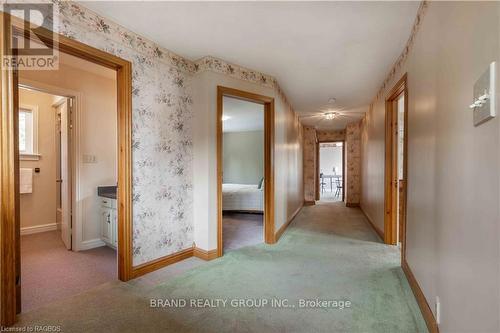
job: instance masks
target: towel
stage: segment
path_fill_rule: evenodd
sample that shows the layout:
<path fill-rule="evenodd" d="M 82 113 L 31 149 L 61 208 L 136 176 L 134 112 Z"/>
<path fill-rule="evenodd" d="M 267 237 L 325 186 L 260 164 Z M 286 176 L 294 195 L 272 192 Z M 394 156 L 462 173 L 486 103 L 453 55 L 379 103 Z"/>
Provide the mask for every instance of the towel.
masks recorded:
<path fill-rule="evenodd" d="M 20 168 L 20 193 L 23 194 L 28 193 L 32 193 L 33 172 L 33 169 L 29 168 Z"/>

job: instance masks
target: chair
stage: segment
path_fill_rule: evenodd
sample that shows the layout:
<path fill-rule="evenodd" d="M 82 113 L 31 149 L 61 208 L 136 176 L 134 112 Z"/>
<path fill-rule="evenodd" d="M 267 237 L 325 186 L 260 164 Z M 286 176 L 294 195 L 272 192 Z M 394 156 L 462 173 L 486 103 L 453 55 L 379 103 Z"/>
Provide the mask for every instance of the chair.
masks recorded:
<path fill-rule="evenodd" d="M 336 190 L 335 195 L 337 198 L 340 194 L 343 188 L 342 183 L 342 179 L 339 177 L 335 179 L 336 183 Z"/>
<path fill-rule="evenodd" d="M 320 179 L 321 193 L 323 193 L 325 189 L 326 185 L 326 183 L 324 181 L 323 177 L 323 173 L 320 173 Z"/>

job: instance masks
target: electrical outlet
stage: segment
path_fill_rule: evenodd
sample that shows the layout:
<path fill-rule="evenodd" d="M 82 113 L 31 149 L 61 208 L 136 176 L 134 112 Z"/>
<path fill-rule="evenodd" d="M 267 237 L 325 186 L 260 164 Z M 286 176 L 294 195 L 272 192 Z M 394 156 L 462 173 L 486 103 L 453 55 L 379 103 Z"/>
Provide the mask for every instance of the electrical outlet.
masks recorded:
<path fill-rule="evenodd" d="M 436 322 L 439 326 L 440 322 L 441 310 L 440 300 L 439 296 L 436 296 L 435 303 L 435 308 Z"/>

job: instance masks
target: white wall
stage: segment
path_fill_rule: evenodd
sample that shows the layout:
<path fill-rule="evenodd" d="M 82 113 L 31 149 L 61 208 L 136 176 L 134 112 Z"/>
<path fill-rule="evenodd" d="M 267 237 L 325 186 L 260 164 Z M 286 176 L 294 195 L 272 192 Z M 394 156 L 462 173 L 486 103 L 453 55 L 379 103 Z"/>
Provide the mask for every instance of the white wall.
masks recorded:
<path fill-rule="evenodd" d="M 499 122 L 498 117 L 478 127 L 473 127 L 472 112 L 468 107 L 471 102 L 474 82 L 488 67 L 490 61 L 499 61 L 499 22 L 500 4 L 496 2 L 431 2 L 406 62 L 387 86 L 382 97 L 377 100 L 364 123 L 362 139 L 362 207 L 377 226 L 383 229 L 384 165 L 384 99 L 399 78 L 407 71 L 409 88 L 408 113 L 408 197 L 407 220 L 407 261 L 433 310 L 437 295 L 441 302 L 441 332 L 500 332 L 499 315 L 500 311 L 499 194 Z"/>
<path fill-rule="evenodd" d="M 78 204 L 82 209 L 82 226 L 80 243 L 100 239 L 100 204 L 97 194 L 97 185 L 116 185 L 117 179 L 117 124 L 116 93 L 116 81 L 112 79 L 65 65 L 60 63 L 60 69 L 56 71 L 20 71 L 20 82 L 29 84 L 40 83 L 40 87 L 49 86 L 79 92 L 81 98 L 78 127 L 80 132 L 80 191 L 77 196 Z M 83 163 L 83 155 L 94 155 L 97 163 Z"/>
<path fill-rule="evenodd" d="M 286 108 L 274 89 L 234 78 L 219 73 L 204 71 L 197 74 L 193 80 L 193 150 L 194 231 L 194 237 L 196 246 L 206 250 L 211 250 L 217 248 L 217 201 L 216 146 L 216 125 L 217 89 L 218 85 L 234 88 L 275 98 L 275 226 L 275 230 L 279 229 L 303 203 L 302 154 L 302 128 L 295 114 Z"/>
<path fill-rule="evenodd" d="M 244 184 L 259 184 L 264 174 L 264 131 L 245 131 L 243 132 L 223 132 L 223 183 Z"/>

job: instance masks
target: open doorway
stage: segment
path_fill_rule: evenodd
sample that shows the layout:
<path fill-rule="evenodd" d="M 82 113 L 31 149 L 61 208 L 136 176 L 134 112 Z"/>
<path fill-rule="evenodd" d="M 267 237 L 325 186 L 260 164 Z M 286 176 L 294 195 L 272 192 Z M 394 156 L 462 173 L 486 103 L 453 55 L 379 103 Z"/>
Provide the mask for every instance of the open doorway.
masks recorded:
<path fill-rule="evenodd" d="M 217 181 L 218 223 L 218 233 L 217 256 L 222 256 L 224 251 L 264 242 L 271 244 L 275 242 L 274 223 L 274 169 L 273 165 L 274 143 L 274 99 L 264 96 L 219 86 L 217 100 L 217 161 L 218 177 Z"/>
<path fill-rule="evenodd" d="M 0 36 L 0 53 L 7 54 L 12 48 L 13 41 L 17 40 L 18 45 L 27 45 L 27 40 L 19 42 L 19 39 L 29 39 L 36 44 L 41 45 L 41 41 L 51 50 L 73 56 L 78 60 L 105 67 L 113 73 L 116 85 L 116 99 L 118 155 L 117 189 L 116 193 L 118 234 L 117 255 L 113 257 L 117 264 L 113 270 L 120 280 L 126 281 L 144 272 L 132 266 L 132 232 L 131 215 L 132 193 L 131 162 L 132 141 L 131 137 L 132 93 L 132 64 L 128 61 L 43 28 L 37 27 L 37 34 L 30 33 L 30 28 L 21 20 L 4 13 L 0 17 L 2 29 Z M 69 91 L 62 89 L 53 92 L 54 85 L 37 82 L 22 82 L 27 78 L 22 78 L 23 69 L 18 67 L 10 67 L 2 63 L 0 67 L 2 74 L 2 121 L 0 125 L 3 139 L 10 144 L 0 145 L 0 156 L 1 216 L 0 233 L 3 237 L 0 252 L 1 270 L 2 278 L 0 282 L 1 295 L 0 300 L 0 324 L 8 326 L 15 323 L 17 314 L 22 311 L 22 289 L 24 282 L 22 271 L 23 259 L 21 255 L 21 215 L 19 124 L 19 93 L 22 86 L 26 85 L 57 96 L 68 97 L 76 96 L 76 110 L 78 111 L 81 98 Z M 78 83 L 80 78 L 76 76 L 67 79 L 66 83 Z M 54 78 L 49 75 L 55 71 L 48 71 L 47 82 Z M 85 244 L 91 247 L 102 240 Z M 56 205 L 49 208 L 57 212 Z M 25 73 L 36 71 L 26 69 Z M 72 247 L 75 238 L 72 233 Z M 51 127 L 51 133 L 56 132 Z M 73 221 L 75 216 L 73 208 Z M 97 104 L 96 109 L 101 108 Z M 82 231 L 88 231 L 85 227 Z"/>
<path fill-rule="evenodd" d="M 384 226 L 384 238 L 385 243 L 400 246 L 403 260 L 405 256 L 406 203 L 407 199 L 407 141 L 408 111 L 408 93 L 406 81 L 406 74 L 402 79 L 396 84 L 386 100 L 386 140 L 385 173 L 385 198 L 386 216 Z"/>
<path fill-rule="evenodd" d="M 118 278 L 116 247 L 117 243 L 116 196 L 117 174 L 117 87 L 115 71 L 61 52 L 59 69 L 54 71 L 36 70 L 20 71 L 18 88 L 19 104 L 18 125 L 19 141 L 21 277 L 21 311 L 26 312 L 82 292 Z M 116 197 L 102 196 L 102 186 Z M 109 211 L 106 219 L 102 216 Z"/>
<path fill-rule="evenodd" d="M 264 105 L 248 101 L 224 96 L 223 101 L 223 151 L 222 203 L 223 217 L 223 247 L 224 251 L 236 249 L 246 246 L 259 244 L 264 241 L 264 149 Z"/>
<path fill-rule="evenodd" d="M 336 142 L 322 142 L 318 143 L 318 166 L 319 170 L 318 174 L 319 194 L 320 201 L 329 202 L 336 202 L 344 200 L 344 141 L 338 141 Z"/>

